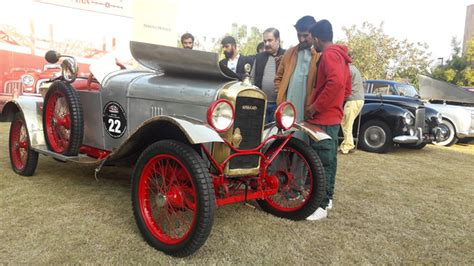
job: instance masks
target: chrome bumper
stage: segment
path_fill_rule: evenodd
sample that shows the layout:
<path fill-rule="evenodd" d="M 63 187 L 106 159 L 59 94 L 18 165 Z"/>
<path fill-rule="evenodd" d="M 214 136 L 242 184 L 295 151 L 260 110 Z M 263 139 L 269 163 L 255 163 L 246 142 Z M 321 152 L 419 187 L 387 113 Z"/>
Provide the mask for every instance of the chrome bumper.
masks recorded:
<path fill-rule="evenodd" d="M 401 144 L 415 144 L 417 145 L 422 143 L 423 141 L 423 139 L 422 128 L 418 127 L 416 131 L 415 135 L 407 135 L 397 136 L 393 138 L 393 142 Z"/>
<path fill-rule="evenodd" d="M 393 142 L 397 143 L 406 144 L 414 144 L 418 145 L 422 143 L 425 139 L 423 135 L 422 128 L 418 127 L 416 131 L 415 135 L 406 135 L 398 136 L 393 138 Z M 441 142 L 447 139 L 448 135 L 448 133 L 446 129 L 440 127 L 436 127 L 432 129 L 432 135 L 426 137 L 427 140 L 429 140 L 437 142 Z"/>

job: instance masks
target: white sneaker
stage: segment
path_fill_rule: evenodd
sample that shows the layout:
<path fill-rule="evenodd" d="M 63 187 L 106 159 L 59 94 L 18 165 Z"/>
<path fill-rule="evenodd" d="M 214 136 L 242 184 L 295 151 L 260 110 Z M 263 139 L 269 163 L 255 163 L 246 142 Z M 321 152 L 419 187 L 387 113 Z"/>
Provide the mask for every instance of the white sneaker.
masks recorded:
<path fill-rule="evenodd" d="M 333 199 L 329 200 L 328 206 L 326 208 L 327 210 L 331 210 L 333 206 L 333 201 L 331 200 Z"/>
<path fill-rule="evenodd" d="M 316 211 L 312 214 L 306 218 L 306 220 L 313 221 L 319 220 L 327 218 L 327 210 L 320 207 L 318 207 Z"/>

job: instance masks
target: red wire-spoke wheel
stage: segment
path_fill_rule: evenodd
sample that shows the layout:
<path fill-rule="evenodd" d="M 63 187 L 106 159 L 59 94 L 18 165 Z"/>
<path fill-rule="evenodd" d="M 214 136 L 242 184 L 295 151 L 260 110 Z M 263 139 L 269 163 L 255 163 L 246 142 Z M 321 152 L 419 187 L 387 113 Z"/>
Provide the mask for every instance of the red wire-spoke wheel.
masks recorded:
<path fill-rule="evenodd" d="M 9 149 L 11 165 L 13 170 L 17 173 L 24 176 L 32 176 L 37 166 L 38 158 L 38 153 L 32 150 L 30 144 L 29 137 L 25 121 L 21 113 L 17 113 L 14 118 L 11 124 L 9 142 Z"/>
<path fill-rule="evenodd" d="M 57 81 L 52 84 L 46 95 L 43 113 L 43 124 L 46 142 L 49 149 L 60 154 L 73 156 L 77 154 L 82 143 L 83 133 L 83 119 L 82 108 L 80 104 L 79 96 L 73 87 L 65 82 Z"/>
<path fill-rule="evenodd" d="M 145 240 L 152 246 L 170 255 L 181 257 L 187 256 L 193 253 L 203 245 L 207 238 L 212 227 L 215 207 L 215 195 L 209 172 L 202 159 L 190 146 L 173 140 L 163 140 L 155 143 L 143 151 L 136 165 L 133 176 L 132 189 L 132 199 L 135 218 L 138 226 Z"/>
<path fill-rule="evenodd" d="M 322 202 L 326 188 L 326 182 L 321 162 L 316 152 L 308 145 L 296 138 L 292 138 L 288 142 L 278 154 L 267 169 L 267 175 L 274 176 L 279 180 L 279 188 L 277 193 L 262 200 L 257 201 L 263 210 L 277 216 L 294 220 L 302 220 L 312 214 Z M 278 146 L 283 142 L 279 139 L 271 146 L 265 154 L 268 157 L 275 153 Z"/>

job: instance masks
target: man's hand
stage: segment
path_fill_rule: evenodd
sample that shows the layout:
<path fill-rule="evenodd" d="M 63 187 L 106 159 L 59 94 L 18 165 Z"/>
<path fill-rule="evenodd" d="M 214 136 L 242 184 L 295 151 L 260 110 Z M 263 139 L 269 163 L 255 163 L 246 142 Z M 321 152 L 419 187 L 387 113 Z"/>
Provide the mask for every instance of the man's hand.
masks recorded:
<path fill-rule="evenodd" d="M 308 105 L 307 107 L 306 105 L 305 112 L 305 119 L 309 119 L 313 118 L 313 117 L 316 112 L 316 111 L 312 105 Z"/>

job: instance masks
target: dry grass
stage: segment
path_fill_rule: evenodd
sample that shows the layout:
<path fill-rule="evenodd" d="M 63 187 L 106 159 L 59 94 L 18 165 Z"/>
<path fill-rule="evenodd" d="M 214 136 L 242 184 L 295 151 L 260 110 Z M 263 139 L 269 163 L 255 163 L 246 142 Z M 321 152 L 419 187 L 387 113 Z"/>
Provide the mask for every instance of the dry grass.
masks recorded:
<path fill-rule="evenodd" d="M 321 222 L 294 222 L 278 218 L 239 204 L 219 208 L 211 235 L 203 247 L 193 256 L 183 259 L 174 259 L 154 250 L 143 241 L 135 224 L 131 210 L 129 169 L 104 168 L 97 183 L 93 177 L 93 169 L 72 164 L 62 164 L 42 155 L 34 177 L 20 177 L 10 170 L 7 146 L 9 124 L 0 122 L 0 263 L 39 263 L 46 264 L 70 262 L 77 263 L 110 263 L 114 264 L 149 263 L 171 264 L 182 263 L 211 264 L 300 264 L 331 263 L 335 264 L 400 263 L 474 263 L 474 178 L 474 144 L 447 148 L 430 146 L 420 151 L 398 149 L 387 155 L 372 154 L 359 151 L 351 156 L 340 156 L 337 180 L 335 206 L 328 219 Z"/>

